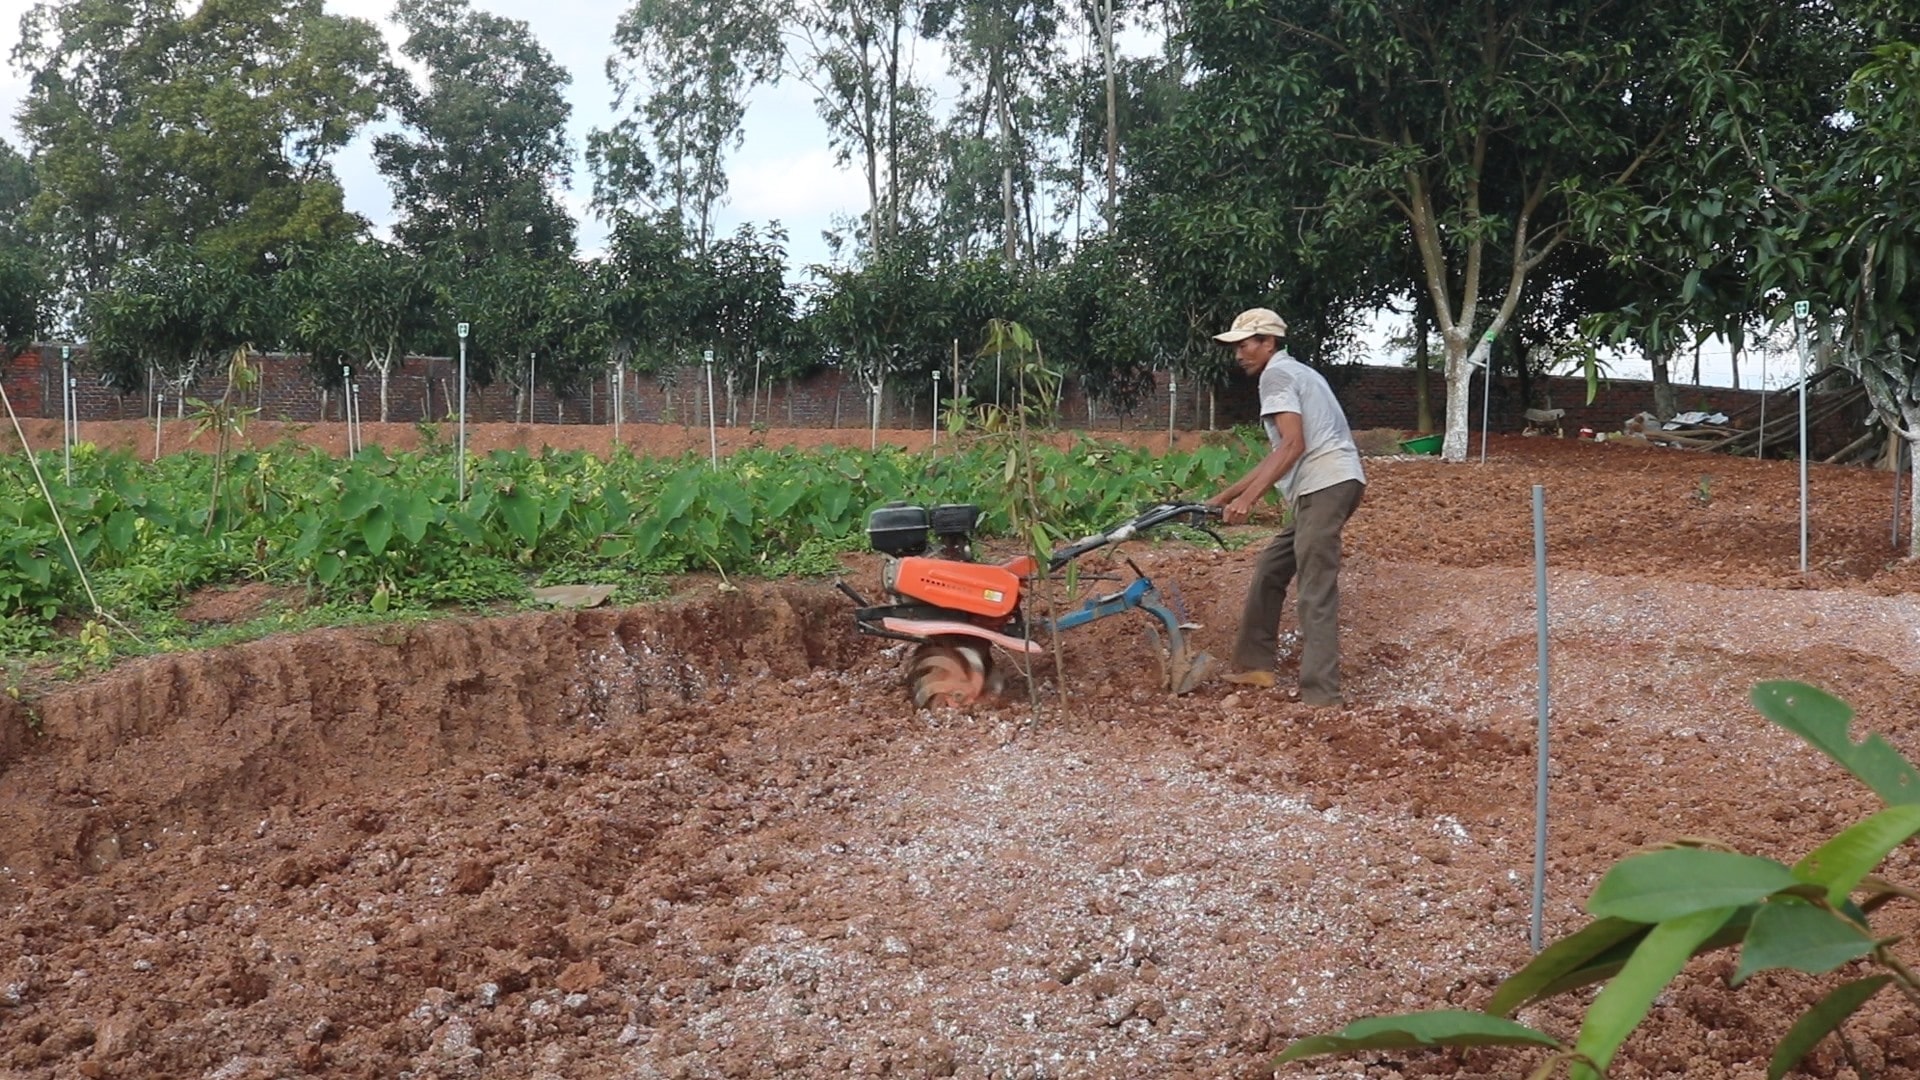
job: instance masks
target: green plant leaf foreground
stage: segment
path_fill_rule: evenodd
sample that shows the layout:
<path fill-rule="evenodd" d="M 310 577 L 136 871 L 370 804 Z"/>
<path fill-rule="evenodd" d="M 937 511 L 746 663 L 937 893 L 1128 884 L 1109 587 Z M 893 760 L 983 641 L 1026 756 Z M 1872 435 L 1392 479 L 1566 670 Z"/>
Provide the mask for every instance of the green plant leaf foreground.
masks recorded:
<path fill-rule="evenodd" d="M 1395 1016 L 1368 1018 L 1351 1023 L 1338 1034 L 1312 1037 L 1293 1043 L 1272 1061 L 1275 1066 L 1319 1055 L 1368 1050 L 1413 1049 L 1439 1046 L 1536 1045 L 1556 1048 L 1561 1044 L 1549 1035 L 1504 1018 L 1467 1010 L 1443 1010 Z"/>
<path fill-rule="evenodd" d="M 1583 971 L 1600 969 L 1591 981 L 1607 977 L 1615 972 L 1649 928 L 1645 924 L 1618 918 L 1603 918 L 1552 944 L 1538 954 L 1520 971 L 1506 979 L 1496 990 L 1485 1011 L 1497 1016 L 1509 1016 L 1517 1009 L 1551 994 L 1552 988 Z M 1627 950 L 1618 951 L 1624 943 Z"/>
<path fill-rule="evenodd" d="M 1658 924 L 1641 942 L 1618 975 L 1610 981 L 1588 1009 L 1574 1051 L 1583 1061 L 1576 1061 L 1569 1072 L 1573 1080 L 1598 1080 L 1623 1042 L 1645 1017 L 1656 997 L 1703 944 L 1737 912 L 1735 907 L 1700 910 Z"/>
<path fill-rule="evenodd" d="M 1676 848 L 1632 856 L 1612 866 L 1589 898 L 1586 910 L 1597 917 L 1614 917 L 1642 923 L 1659 923 L 1698 912 L 1723 908 L 1733 909 L 1802 883 L 1788 867 L 1772 860 L 1728 852 L 1691 848 Z"/>
<path fill-rule="evenodd" d="M 1797 1020 L 1777 1046 L 1770 1062 L 1768 1080 L 1781 1080 L 1824 1038 L 1860 1009 L 1882 988 L 1893 981 L 1891 976 L 1881 975 L 1850 982 L 1838 987 Z"/>
<path fill-rule="evenodd" d="M 1827 886 L 1827 900 L 1830 905 L 1840 905 L 1860 881 L 1880 864 L 1893 849 L 1920 833 L 1920 805 L 1908 804 L 1889 807 L 1846 829 L 1795 864 L 1792 871 L 1801 881 Z"/>
<path fill-rule="evenodd" d="M 1755 972 L 1775 968 L 1788 968 L 1819 975 L 1872 951 L 1875 942 L 1853 924 L 1830 910 L 1783 897 L 1761 906 L 1754 918 L 1741 951 L 1740 963 L 1730 983 L 1737 986 Z"/>
<path fill-rule="evenodd" d="M 1792 732 L 1835 761 L 1891 805 L 1920 805 L 1920 772 L 1876 733 L 1857 743 L 1853 742 L 1849 730 L 1854 713 L 1850 705 L 1816 688 L 1793 681 L 1771 681 L 1757 684 L 1749 695 L 1754 707 L 1772 722 Z"/>

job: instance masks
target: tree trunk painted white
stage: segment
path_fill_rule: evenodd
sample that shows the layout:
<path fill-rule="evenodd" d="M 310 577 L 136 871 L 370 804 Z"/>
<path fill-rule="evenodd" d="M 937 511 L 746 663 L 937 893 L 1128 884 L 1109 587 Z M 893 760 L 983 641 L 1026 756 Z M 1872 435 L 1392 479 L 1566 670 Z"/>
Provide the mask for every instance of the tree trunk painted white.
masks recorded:
<path fill-rule="evenodd" d="M 1446 385 L 1447 391 L 1446 422 L 1441 455 L 1444 461 L 1458 463 L 1466 459 L 1470 435 L 1470 412 L 1472 381 L 1475 371 L 1487 362 L 1492 337 L 1484 335 L 1469 353 L 1465 332 L 1450 331 L 1444 335 L 1446 350 Z"/>

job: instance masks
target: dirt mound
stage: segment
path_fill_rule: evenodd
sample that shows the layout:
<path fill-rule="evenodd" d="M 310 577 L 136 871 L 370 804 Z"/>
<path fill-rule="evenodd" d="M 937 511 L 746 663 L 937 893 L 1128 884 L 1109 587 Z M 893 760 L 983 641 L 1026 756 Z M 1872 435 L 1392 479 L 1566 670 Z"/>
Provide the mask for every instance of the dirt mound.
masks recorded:
<path fill-rule="evenodd" d="M 1890 554 L 1885 473 L 1816 472 L 1811 576 L 1800 576 L 1793 467 L 1549 440 L 1499 440 L 1486 467 L 1379 458 L 1349 536 L 1344 639 L 1350 709 L 1328 713 L 1216 684 L 1177 700 L 1156 688 L 1142 619 L 1115 617 L 1072 632 L 996 703 L 916 714 L 903 700 L 901 648 L 852 634 L 847 601 L 823 582 L 689 589 L 671 604 L 320 632 L 135 664 L 0 717 L 6 755 L 0 790 L 0 1072 L 23 1077 L 691 1077 L 816 1076 L 1232 1077 L 1254 1075 L 1286 1040 L 1372 1012 L 1484 1004 L 1490 985 L 1527 959 L 1535 718 L 1530 486 L 1548 488 L 1554 737 L 1547 930 L 1571 929 L 1599 872 L 1636 844 L 1696 834 L 1789 860 L 1873 806 L 1865 792 L 1744 704 L 1753 681 L 1801 677 L 1837 692 L 1910 757 L 1920 758 L 1920 579 Z M 1729 991 L 1730 957 L 1691 967 L 1614 1069 L 1619 1077 L 1761 1076 L 1773 1041 L 1829 981 L 1766 977 Z M 1225 650 L 1252 552 L 1148 542 L 1125 553 L 1180 591 L 1202 647 Z M 1481 1050 L 1310 1066 L 1292 1075 L 1506 1077 L 1533 1058 Z M 1888 1001 L 1851 1028 L 1859 1062 L 1888 1076 L 1920 1072 L 1920 1027 Z M 1570 1035 L 1578 1015 L 1557 1005 L 1524 1018 Z M 1852 1075 L 1831 1046 L 1814 1055 L 1814 1076 Z M 1917 863 L 1910 845 L 1885 870 L 1911 884 Z M 1123 560 L 1090 559 L 1087 575 L 1127 574 Z M 859 558 L 851 573 L 870 592 L 874 560 Z"/>

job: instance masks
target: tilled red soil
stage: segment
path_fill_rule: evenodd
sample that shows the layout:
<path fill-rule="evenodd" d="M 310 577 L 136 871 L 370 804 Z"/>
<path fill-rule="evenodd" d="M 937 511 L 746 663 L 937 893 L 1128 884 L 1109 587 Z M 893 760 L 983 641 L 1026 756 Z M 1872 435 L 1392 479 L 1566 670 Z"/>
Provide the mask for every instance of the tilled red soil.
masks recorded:
<path fill-rule="evenodd" d="M 1109 619 L 1063 636 L 1064 666 L 1046 658 L 995 703 L 916 713 L 903 697 L 900 648 L 853 634 L 848 603 L 824 581 L 724 587 L 694 580 L 664 605 L 328 631 L 134 664 L 17 709 L 0 697 L 0 1075 L 11 1077 L 756 1077 L 760 1076 L 1235 1077 L 1265 1075 L 1280 1046 L 1367 1013 L 1478 1004 L 1528 956 L 1537 708 L 1530 486 L 1547 489 L 1553 727 L 1547 930 L 1566 933 L 1604 868 L 1638 844 L 1697 835 L 1790 861 L 1877 805 L 1858 783 L 1750 710 L 1753 682 L 1798 677 L 1838 693 L 1911 758 L 1920 759 L 1920 569 L 1891 550 L 1889 474 L 1815 467 L 1808 576 L 1798 572 L 1797 469 L 1673 450 L 1496 438 L 1487 465 L 1372 458 L 1368 497 L 1348 530 L 1344 619 L 1348 709 L 1317 712 L 1288 702 L 1290 644 L 1279 691 L 1162 693 L 1139 616 Z M 1623 1053 L 1615 1077 L 1758 1078 L 1787 1023 L 1841 977 L 1763 977 L 1729 990 L 1730 955 L 1692 964 Z M 1229 553 L 1177 541 L 1127 546 L 1145 572 L 1180 589 L 1201 645 L 1223 653 L 1262 524 L 1240 530 Z M 1484 1050 L 1329 1059 L 1284 1070 L 1289 1077 L 1523 1076 L 1538 1056 Z M 1848 1027 L 1854 1059 L 1874 1076 L 1920 1076 L 1920 1023 L 1887 996 Z M 1521 1017 L 1570 1038 L 1580 1013 L 1563 1003 Z M 1857 1076 L 1832 1039 L 1810 1059 L 1812 1076 Z M 1882 870 L 1920 887 L 1911 844 Z M 848 579 L 872 593 L 878 563 L 858 557 Z"/>

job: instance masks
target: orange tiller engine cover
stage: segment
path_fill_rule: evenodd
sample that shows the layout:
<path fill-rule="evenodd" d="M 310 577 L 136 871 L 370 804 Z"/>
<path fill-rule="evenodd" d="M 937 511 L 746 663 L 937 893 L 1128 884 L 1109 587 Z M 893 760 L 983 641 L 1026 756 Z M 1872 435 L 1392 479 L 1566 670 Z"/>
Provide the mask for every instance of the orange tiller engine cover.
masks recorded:
<path fill-rule="evenodd" d="M 1018 603 L 1020 580 L 1010 569 L 1000 566 L 926 557 L 905 557 L 897 561 L 889 588 L 901 596 L 975 615 L 997 618 L 1008 616 Z"/>

